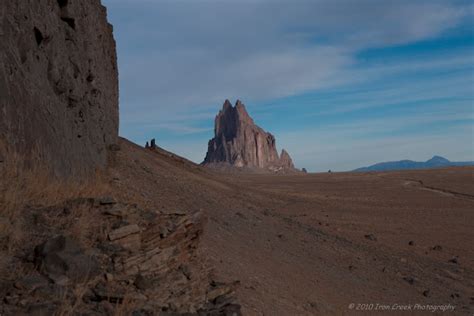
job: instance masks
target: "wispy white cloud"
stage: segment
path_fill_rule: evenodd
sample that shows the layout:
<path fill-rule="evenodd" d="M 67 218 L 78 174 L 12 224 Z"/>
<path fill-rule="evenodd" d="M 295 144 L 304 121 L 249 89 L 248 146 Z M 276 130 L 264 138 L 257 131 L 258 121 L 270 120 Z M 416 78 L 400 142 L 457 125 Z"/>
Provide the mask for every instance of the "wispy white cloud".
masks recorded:
<path fill-rule="evenodd" d="M 346 73 L 354 63 L 354 53 L 367 48 L 407 43 L 435 36 L 459 23 L 472 15 L 470 7 L 447 1 L 376 1 L 372 0 L 354 1 L 245 1 L 138 1 L 107 1 L 118 39 L 120 63 L 123 110 L 138 111 L 134 101 L 140 101 L 140 112 L 158 108 L 174 111 L 178 107 L 215 104 L 226 97 L 256 100 L 280 97 L 338 84 L 346 77 L 365 79 L 367 72 Z"/>
<path fill-rule="evenodd" d="M 360 65 L 357 54 L 370 48 L 382 48 L 434 38 L 464 23 L 472 26 L 473 6 L 469 1 L 420 0 L 383 1 L 375 0 L 348 0 L 344 1 L 314 0 L 283 1 L 277 0 L 240 1 L 142 0 L 102 0 L 108 7 L 118 44 L 121 90 L 121 134 L 141 142 L 145 135 L 202 135 L 202 139 L 189 141 L 185 138 L 161 139 L 162 144 L 196 161 L 200 161 L 206 149 L 207 138 L 212 134 L 212 122 L 216 111 L 225 98 L 242 99 L 247 102 L 267 101 L 314 91 L 321 91 L 354 85 L 378 83 L 395 76 L 413 76 L 421 72 L 436 70 L 445 72 L 419 84 L 415 81 L 388 83 L 384 86 L 375 86 L 369 91 L 355 91 L 344 96 L 338 95 L 335 103 L 325 104 L 321 99 L 307 115 L 343 115 L 360 110 L 398 105 L 396 104 L 460 96 L 473 81 L 473 76 L 451 74 L 454 70 L 473 69 L 473 51 L 441 56 L 422 56 L 408 60 L 403 57 L 390 63 L 384 62 Z M 321 156 L 320 149 L 348 154 L 340 149 L 350 147 L 346 136 L 355 125 L 368 125 L 372 133 L 391 127 L 398 129 L 403 116 L 386 122 L 353 122 L 354 126 L 340 126 L 321 125 L 327 132 L 316 129 L 312 133 L 300 128 L 295 135 L 286 131 L 277 141 L 292 151 L 295 158 L 310 167 L 319 166 L 323 159 L 307 164 L 309 155 Z M 416 135 L 410 138 L 388 139 L 388 143 L 404 148 L 401 139 L 412 145 L 424 138 L 427 144 L 434 144 L 440 138 Z M 317 151 L 308 151 L 301 139 L 327 137 L 313 144 Z M 359 140 L 360 149 L 365 146 L 380 145 L 376 140 Z M 341 168 L 359 166 L 351 163 L 340 162 Z M 440 139 L 440 143 L 454 149 L 453 144 Z M 423 121 L 423 116 L 416 116 L 410 122 Z M 327 156 L 326 161 L 339 161 L 333 156 Z M 453 121 L 455 115 L 446 113 Z M 435 122 L 435 117 L 425 119 Z M 296 112 L 299 104 L 293 104 Z M 367 150 L 364 157 L 370 157 Z"/>
<path fill-rule="evenodd" d="M 212 131 L 212 128 L 202 128 L 186 125 L 188 124 L 172 123 L 162 123 L 157 125 L 155 130 L 161 131 L 162 129 L 173 132 L 178 133 L 181 135 L 193 134 Z"/>

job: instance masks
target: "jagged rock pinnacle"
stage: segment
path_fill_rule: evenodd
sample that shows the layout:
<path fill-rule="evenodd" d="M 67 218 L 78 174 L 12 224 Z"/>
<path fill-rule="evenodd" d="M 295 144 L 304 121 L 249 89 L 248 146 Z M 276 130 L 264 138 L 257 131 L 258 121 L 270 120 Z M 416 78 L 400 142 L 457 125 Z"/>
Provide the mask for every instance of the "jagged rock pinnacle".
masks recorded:
<path fill-rule="evenodd" d="M 282 150 L 282 157 L 279 156 L 276 147 L 276 142 L 274 136 L 257 126 L 249 115 L 243 103 L 239 99 L 233 107 L 229 100 L 225 100 L 222 109 L 217 115 L 215 119 L 214 138 L 209 141 L 207 154 L 203 164 L 226 163 L 236 167 L 294 169 L 291 158 L 286 151 Z"/>

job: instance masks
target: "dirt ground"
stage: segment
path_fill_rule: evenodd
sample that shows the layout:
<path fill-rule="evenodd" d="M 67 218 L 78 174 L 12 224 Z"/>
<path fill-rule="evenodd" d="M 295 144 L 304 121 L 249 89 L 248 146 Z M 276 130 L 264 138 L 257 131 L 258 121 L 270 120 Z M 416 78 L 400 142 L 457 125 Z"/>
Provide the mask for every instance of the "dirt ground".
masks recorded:
<path fill-rule="evenodd" d="M 386 314 L 429 315 L 434 308 L 446 308 L 447 313 L 473 315 L 474 309 L 474 168 L 465 167 L 431 170 L 375 173 L 346 173 L 286 175 L 226 174 L 214 172 L 193 164 L 168 152 L 145 150 L 123 139 L 120 149 L 112 164 L 111 184 L 122 198 L 165 211 L 202 209 L 207 213 L 208 221 L 203 241 L 203 249 L 218 278 L 228 281 L 239 280 L 241 284 L 237 293 L 244 315 L 329 315 Z"/>

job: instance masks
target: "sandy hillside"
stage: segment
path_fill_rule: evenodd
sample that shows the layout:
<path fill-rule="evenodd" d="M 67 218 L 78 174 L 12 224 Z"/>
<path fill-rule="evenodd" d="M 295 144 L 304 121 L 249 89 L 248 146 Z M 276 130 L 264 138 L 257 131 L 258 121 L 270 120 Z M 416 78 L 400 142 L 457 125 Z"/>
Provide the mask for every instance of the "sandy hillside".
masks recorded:
<path fill-rule="evenodd" d="M 161 210 L 203 210 L 208 216 L 203 242 L 206 256 L 220 278 L 229 281 L 241 281 L 237 295 L 245 315 L 347 315 L 358 314 L 350 306 L 364 303 L 379 304 L 378 315 L 383 308 L 402 308 L 412 304 L 412 310 L 405 313 L 426 314 L 414 305 L 453 305 L 457 314 L 471 315 L 474 310 L 474 250 L 470 241 L 474 240 L 474 168 L 456 168 L 433 170 L 378 173 L 342 173 L 299 175 L 253 175 L 216 173 L 162 150 L 150 151 L 122 139 L 121 149 L 113 160 L 110 175 L 111 184 L 118 197 Z"/>

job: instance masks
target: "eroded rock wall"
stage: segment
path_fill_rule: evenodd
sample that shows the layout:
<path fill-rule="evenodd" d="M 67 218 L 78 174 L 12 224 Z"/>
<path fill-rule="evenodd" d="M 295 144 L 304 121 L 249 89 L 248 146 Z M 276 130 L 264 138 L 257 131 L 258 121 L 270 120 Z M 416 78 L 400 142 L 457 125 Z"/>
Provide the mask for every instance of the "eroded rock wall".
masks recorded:
<path fill-rule="evenodd" d="M 7 0 L 0 3 L 0 142 L 6 143 L 30 162 L 35 161 L 43 163 L 59 176 L 71 176 L 86 175 L 106 166 L 107 147 L 117 142 L 118 134 L 118 78 L 115 45 L 111 26 L 107 21 L 105 8 L 101 5 L 100 0 L 28 0 L 14 1 Z"/>

